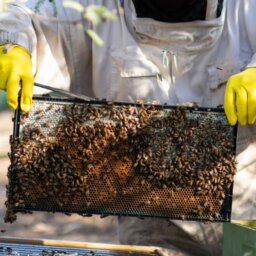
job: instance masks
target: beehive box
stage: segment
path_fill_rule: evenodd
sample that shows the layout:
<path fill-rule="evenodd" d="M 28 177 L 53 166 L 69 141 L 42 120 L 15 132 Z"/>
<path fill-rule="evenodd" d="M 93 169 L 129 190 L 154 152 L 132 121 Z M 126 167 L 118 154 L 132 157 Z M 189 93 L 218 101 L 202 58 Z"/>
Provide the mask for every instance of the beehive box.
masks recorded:
<path fill-rule="evenodd" d="M 23 114 L 17 109 L 14 120 L 14 133 L 11 139 L 11 164 L 8 175 L 9 179 L 6 221 L 15 221 L 15 212 L 47 211 L 52 212 L 77 213 L 87 217 L 97 213 L 103 217 L 109 215 L 148 217 L 157 217 L 206 221 L 230 221 L 233 178 L 236 170 L 235 157 L 236 128 L 228 125 L 223 109 L 209 109 L 172 106 L 161 106 L 137 104 L 98 102 L 86 102 L 70 99 L 34 98 L 33 108 L 29 113 Z"/>
<path fill-rule="evenodd" d="M 223 227 L 223 256 L 256 256 L 256 220 L 254 220 L 249 221 L 237 221 L 230 223 L 225 223 Z"/>
<path fill-rule="evenodd" d="M 12 256 L 26 256 L 30 255 L 37 256 L 159 256 L 158 250 L 161 248 L 153 247 L 140 246 L 118 245 L 109 244 L 93 243 L 85 243 L 79 242 L 63 241 L 36 239 L 9 237 L 0 237 L 0 255 L 4 256 L 8 255 Z"/>

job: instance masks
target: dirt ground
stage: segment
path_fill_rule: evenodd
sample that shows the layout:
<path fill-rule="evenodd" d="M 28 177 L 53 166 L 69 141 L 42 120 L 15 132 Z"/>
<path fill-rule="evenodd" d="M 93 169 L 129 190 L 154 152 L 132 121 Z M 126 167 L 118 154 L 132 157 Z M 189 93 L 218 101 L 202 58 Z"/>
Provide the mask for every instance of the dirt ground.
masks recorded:
<path fill-rule="evenodd" d="M 118 244 L 118 238 L 116 229 L 117 221 L 115 217 L 109 217 L 102 219 L 98 216 L 88 217 L 82 217 L 78 215 L 67 216 L 63 214 L 57 213 L 53 214 L 40 212 L 36 213 L 23 215 L 18 213 L 17 221 L 12 224 L 6 224 L 3 219 L 5 214 L 6 187 L 7 179 L 7 171 L 9 164 L 9 160 L 7 155 L 9 151 L 9 137 L 12 133 L 13 125 L 12 120 L 13 112 L 9 111 L 0 112 L 0 229 L 1 231 L 0 236 L 14 236 L 22 238 L 28 237 L 33 238 L 52 239 L 87 242 L 106 243 Z"/>

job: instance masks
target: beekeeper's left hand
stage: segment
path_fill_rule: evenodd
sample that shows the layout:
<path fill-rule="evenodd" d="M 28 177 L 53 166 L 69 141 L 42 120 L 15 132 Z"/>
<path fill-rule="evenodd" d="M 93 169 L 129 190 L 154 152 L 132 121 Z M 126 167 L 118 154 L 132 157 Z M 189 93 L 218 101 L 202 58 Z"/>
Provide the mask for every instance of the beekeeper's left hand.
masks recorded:
<path fill-rule="evenodd" d="M 255 123 L 256 117 L 256 68 L 248 68 L 243 71 L 230 77 L 227 83 L 225 95 L 224 100 L 224 109 L 228 120 L 231 125 L 235 125 L 237 122 L 241 125 L 251 124 Z"/>

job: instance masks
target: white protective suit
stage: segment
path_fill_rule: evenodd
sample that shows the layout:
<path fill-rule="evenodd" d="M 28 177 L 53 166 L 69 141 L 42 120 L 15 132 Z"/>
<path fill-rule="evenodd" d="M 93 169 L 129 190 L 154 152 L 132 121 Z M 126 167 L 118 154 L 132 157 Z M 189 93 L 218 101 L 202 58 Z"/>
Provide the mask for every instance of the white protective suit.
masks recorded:
<path fill-rule="evenodd" d="M 92 4 L 102 4 L 111 9 L 125 10 L 118 12 L 118 19 L 113 22 L 104 22 L 96 28 L 96 32 L 101 36 L 105 43 L 103 47 L 97 46 L 84 32 L 84 28 L 90 28 L 88 21 L 76 22 L 82 20 L 80 13 L 73 9 L 62 8 L 62 0 L 48 1 L 27 0 L 29 1 L 18 1 L 8 5 L 9 11 L 0 13 L 0 44 L 11 42 L 24 46 L 31 52 L 34 66 L 35 81 L 89 96 L 120 101 L 133 101 L 137 99 L 148 101 L 158 100 L 162 103 L 173 104 L 187 102 L 197 102 L 202 106 L 215 107 L 223 103 L 223 96 L 227 79 L 232 75 L 239 72 L 246 67 L 256 67 L 256 13 L 256 0 L 225 0 L 220 18 L 216 18 L 216 12 L 217 0 L 208 0 L 206 20 L 181 23 L 166 23 L 153 20 L 149 18 L 137 18 L 134 6 L 131 0 L 83 0 L 77 1 L 86 6 Z M 120 232 L 121 242 L 127 243 L 148 244 L 167 247 L 177 247 L 189 252 L 194 255 L 219 255 L 221 224 L 205 224 L 194 222 L 176 221 L 169 225 L 165 220 L 158 220 L 130 218 L 120 218 Z M 256 129 L 255 125 L 239 127 L 237 140 L 238 172 L 235 178 L 232 219 L 256 219 Z M 45 17 L 39 17 L 34 14 L 39 14 Z M 54 21 L 56 15 L 59 20 Z"/>

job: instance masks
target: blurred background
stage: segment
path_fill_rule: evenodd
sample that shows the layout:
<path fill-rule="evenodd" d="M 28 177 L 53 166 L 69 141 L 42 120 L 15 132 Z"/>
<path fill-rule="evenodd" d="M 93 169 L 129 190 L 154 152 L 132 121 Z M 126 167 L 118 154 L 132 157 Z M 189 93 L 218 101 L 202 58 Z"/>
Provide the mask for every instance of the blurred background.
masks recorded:
<path fill-rule="evenodd" d="M 7 224 L 4 222 L 6 194 L 7 172 L 9 164 L 8 152 L 10 151 L 9 144 L 9 138 L 12 133 L 13 127 L 12 119 L 15 112 L 9 110 L 5 98 L 5 92 L 0 91 L 0 236 L 15 236 L 21 238 L 37 238 L 48 239 L 65 240 L 86 242 L 107 243 L 118 244 L 117 230 L 116 232 L 117 221 L 115 217 L 107 217 L 102 220 L 99 216 L 87 217 L 82 217 L 78 215 L 67 216 L 63 214 L 59 213 L 52 214 L 39 212 L 31 214 L 17 214 L 17 220 L 12 224 Z"/>

